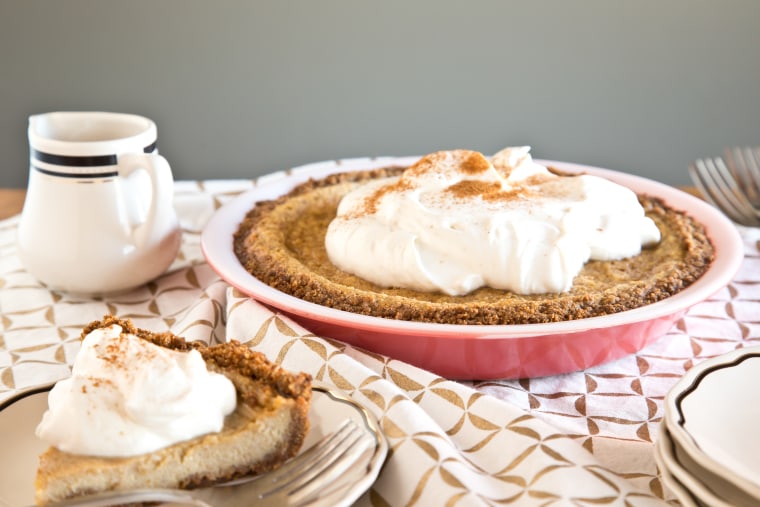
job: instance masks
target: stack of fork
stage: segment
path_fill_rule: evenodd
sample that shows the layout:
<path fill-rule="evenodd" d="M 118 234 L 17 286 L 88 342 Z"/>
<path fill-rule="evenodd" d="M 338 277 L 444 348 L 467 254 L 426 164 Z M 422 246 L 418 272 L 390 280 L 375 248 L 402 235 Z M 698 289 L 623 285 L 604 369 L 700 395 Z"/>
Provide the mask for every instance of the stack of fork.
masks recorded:
<path fill-rule="evenodd" d="M 735 222 L 742 225 L 756 227 L 760 226 L 760 148 L 734 148 L 725 150 L 724 157 L 707 158 L 697 160 L 689 166 L 689 172 L 693 181 L 706 200 L 721 210 Z"/>

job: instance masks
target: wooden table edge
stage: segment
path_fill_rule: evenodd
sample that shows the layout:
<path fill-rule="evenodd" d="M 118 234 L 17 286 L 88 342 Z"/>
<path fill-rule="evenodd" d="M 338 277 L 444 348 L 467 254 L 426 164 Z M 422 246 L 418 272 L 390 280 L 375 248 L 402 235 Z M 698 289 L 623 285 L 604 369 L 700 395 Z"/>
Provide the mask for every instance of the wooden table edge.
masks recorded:
<path fill-rule="evenodd" d="M 0 188 L 0 219 L 8 218 L 21 212 L 26 192 L 25 189 L 9 188 Z"/>

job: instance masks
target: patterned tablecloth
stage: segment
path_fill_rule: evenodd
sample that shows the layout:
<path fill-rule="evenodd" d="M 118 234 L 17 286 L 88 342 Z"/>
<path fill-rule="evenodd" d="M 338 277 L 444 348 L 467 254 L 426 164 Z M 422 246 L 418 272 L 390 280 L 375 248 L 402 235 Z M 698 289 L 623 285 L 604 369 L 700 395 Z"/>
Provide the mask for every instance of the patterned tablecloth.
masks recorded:
<path fill-rule="evenodd" d="M 580 372 L 536 379 L 471 382 L 454 382 L 387 357 L 370 353 L 315 335 L 239 293 L 224 282 L 204 263 L 198 240 L 204 224 L 218 207 L 255 183 L 250 181 L 176 182 L 176 205 L 184 231 L 182 249 L 171 269 L 160 278 L 124 295 L 89 299 L 49 290 L 24 270 L 16 254 L 15 240 L 18 216 L 0 222 L 0 402 L 21 390 L 68 376 L 82 326 L 109 313 L 132 319 L 137 326 L 159 331 L 168 329 L 187 338 L 216 342 L 234 338 L 282 363 L 286 368 L 308 372 L 360 402 L 377 416 L 391 449 L 377 483 L 357 502 L 361 505 L 582 505 L 657 505 L 676 503 L 659 478 L 652 451 L 663 412 L 662 401 L 668 390 L 691 366 L 706 358 L 760 341 L 760 229 L 740 228 L 747 252 L 741 270 L 729 286 L 711 299 L 696 306 L 663 337 L 637 354 Z"/>

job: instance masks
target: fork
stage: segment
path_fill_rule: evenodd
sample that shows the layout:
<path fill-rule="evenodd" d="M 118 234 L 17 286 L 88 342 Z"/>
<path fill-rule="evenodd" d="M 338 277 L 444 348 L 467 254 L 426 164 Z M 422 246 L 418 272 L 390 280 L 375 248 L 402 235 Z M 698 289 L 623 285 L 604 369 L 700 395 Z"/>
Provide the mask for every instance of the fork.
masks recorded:
<path fill-rule="evenodd" d="M 760 208 L 760 148 L 754 147 L 755 148 L 748 147 L 740 148 L 725 149 L 726 164 L 734 176 L 738 184 L 744 191 L 750 201 L 756 209 Z"/>
<path fill-rule="evenodd" d="M 199 507 L 212 507 L 200 497 L 214 497 L 214 490 L 234 489 L 248 505 L 280 505 L 297 506 L 309 501 L 324 487 L 332 484 L 376 444 L 375 440 L 361 430 L 353 420 L 347 419 L 336 431 L 323 437 L 320 441 L 276 470 L 263 475 L 243 478 L 203 490 L 149 489 L 110 492 L 85 496 L 53 504 L 49 507 L 99 507 L 146 502 L 158 502 Z"/>
<path fill-rule="evenodd" d="M 760 226 L 760 207 L 753 202 L 759 194 L 757 187 L 760 181 L 760 175 L 756 178 L 753 173 L 760 171 L 757 166 L 757 160 L 752 152 L 746 153 L 739 150 L 727 152 L 732 168 L 731 170 L 721 157 L 699 159 L 689 166 L 689 170 L 692 180 L 708 202 L 720 209 L 731 219 L 740 224 L 750 226 Z"/>

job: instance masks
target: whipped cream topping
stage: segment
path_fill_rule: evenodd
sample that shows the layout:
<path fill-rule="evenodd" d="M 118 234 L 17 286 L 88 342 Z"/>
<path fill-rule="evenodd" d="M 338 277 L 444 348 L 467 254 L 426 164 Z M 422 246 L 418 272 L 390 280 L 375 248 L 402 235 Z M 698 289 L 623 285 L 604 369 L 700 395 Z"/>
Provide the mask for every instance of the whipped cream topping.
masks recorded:
<path fill-rule="evenodd" d="M 463 295 L 483 286 L 525 294 L 567 292 L 586 261 L 623 259 L 640 253 L 642 247 L 660 241 L 660 233 L 653 221 L 646 216 L 634 192 L 603 178 L 588 175 L 558 176 L 531 159 L 528 146 L 503 149 L 489 160 L 478 152 L 466 150 L 441 151 L 425 156 L 398 177 L 371 181 L 344 196 L 326 234 L 325 244 L 330 261 L 341 269 L 381 286 L 440 292 L 454 296 Z"/>
<path fill-rule="evenodd" d="M 208 371 L 199 351 L 181 352 L 160 347 L 131 334 L 122 333 L 120 325 L 113 326 L 94 330 L 85 337 L 74 363 L 71 377 L 58 382 L 49 393 L 49 406 L 36 430 L 38 437 L 63 451 L 75 454 L 118 457 L 144 454 L 207 433 L 221 431 L 226 416 L 236 407 L 236 391 L 231 381 L 222 375 Z"/>

